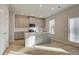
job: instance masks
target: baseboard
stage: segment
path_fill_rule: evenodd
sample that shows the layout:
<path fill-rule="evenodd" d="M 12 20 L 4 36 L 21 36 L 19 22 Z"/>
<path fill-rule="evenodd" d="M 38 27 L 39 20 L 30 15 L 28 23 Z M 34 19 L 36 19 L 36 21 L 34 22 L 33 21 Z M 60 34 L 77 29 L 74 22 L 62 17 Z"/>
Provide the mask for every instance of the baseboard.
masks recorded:
<path fill-rule="evenodd" d="M 3 55 L 4 55 L 8 48 L 8 46 L 2 54 Z"/>
<path fill-rule="evenodd" d="M 9 47 L 10 46 L 7 46 L 2 54 L 3 56 L 5 52 L 6 52 Z"/>
<path fill-rule="evenodd" d="M 71 43 L 60 40 L 52 39 L 59 42 L 60 42 L 64 44 L 70 45 L 77 47 L 79 47 L 79 45 L 77 45 L 73 43 L 71 44 Z"/>
<path fill-rule="evenodd" d="M 14 39 L 17 40 L 23 40 L 25 38 L 17 38 L 19 39 Z"/>

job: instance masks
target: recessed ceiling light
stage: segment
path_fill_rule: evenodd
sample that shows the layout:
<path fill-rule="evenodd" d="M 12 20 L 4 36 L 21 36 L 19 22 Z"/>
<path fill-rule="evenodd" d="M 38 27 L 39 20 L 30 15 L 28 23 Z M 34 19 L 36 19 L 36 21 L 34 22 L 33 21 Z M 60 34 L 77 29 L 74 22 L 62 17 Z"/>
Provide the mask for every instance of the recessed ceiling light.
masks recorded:
<path fill-rule="evenodd" d="M 43 7 L 43 5 L 40 5 L 40 7 Z"/>
<path fill-rule="evenodd" d="M 51 8 L 51 10 L 54 10 L 54 8 Z"/>

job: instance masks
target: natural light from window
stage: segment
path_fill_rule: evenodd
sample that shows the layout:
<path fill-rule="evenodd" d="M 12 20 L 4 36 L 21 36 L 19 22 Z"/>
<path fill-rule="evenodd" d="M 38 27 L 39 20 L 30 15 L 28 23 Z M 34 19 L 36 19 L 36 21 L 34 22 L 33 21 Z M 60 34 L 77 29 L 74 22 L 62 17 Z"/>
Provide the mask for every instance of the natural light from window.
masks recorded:
<path fill-rule="evenodd" d="M 70 41 L 74 42 L 79 43 L 79 17 L 77 17 L 69 19 L 69 41 Z"/>
<path fill-rule="evenodd" d="M 49 33 L 54 34 L 55 34 L 54 28 L 55 26 L 55 19 L 51 20 L 49 22 Z"/>

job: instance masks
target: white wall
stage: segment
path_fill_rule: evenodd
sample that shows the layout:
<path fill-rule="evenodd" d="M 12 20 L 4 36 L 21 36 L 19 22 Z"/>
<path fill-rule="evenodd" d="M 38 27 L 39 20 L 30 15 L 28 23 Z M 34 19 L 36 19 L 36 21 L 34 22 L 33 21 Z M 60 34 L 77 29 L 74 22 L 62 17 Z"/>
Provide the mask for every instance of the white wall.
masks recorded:
<path fill-rule="evenodd" d="M 68 43 L 73 44 L 79 46 L 78 44 L 69 42 L 68 37 L 68 18 L 77 17 L 78 16 L 79 18 L 79 5 L 76 5 L 68 9 L 54 15 L 52 15 L 46 19 L 46 28 L 48 31 L 48 21 L 52 19 L 55 19 L 55 39 L 58 40 Z"/>
<path fill-rule="evenodd" d="M 10 18 L 9 21 L 9 38 L 10 42 L 14 42 L 14 35 L 15 23 L 15 14 L 11 12 L 10 11 L 9 18 Z"/>
<path fill-rule="evenodd" d="M 0 4 L 0 54 L 4 53 L 5 49 L 9 46 L 9 10 L 8 5 L 4 5 Z"/>

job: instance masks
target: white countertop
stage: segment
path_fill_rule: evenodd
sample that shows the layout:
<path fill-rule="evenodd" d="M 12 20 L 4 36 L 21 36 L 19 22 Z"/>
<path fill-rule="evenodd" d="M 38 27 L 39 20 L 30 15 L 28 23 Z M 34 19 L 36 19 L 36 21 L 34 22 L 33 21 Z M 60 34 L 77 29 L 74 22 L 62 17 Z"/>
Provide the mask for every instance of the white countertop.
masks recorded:
<path fill-rule="evenodd" d="M 25 32 L 25 34 L 43 34 L 48 33 L 49 35 L 49 32 Z"/>
<path fill-rule="evenodd" d="M 26 28 L 15 28 L 14 32 L 24 32 L 29 30 Z"/>

